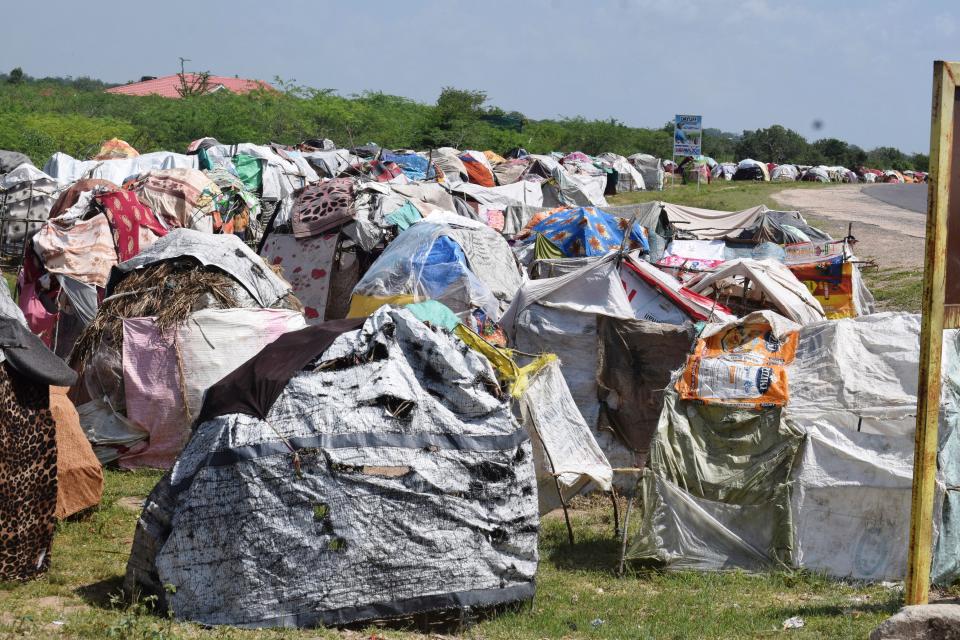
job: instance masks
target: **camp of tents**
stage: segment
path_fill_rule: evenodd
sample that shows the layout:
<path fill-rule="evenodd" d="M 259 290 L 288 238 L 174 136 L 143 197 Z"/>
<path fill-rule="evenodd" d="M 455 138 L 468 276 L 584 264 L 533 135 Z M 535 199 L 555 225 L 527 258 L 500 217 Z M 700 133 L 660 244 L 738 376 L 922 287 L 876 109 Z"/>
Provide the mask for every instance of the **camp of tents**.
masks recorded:
<path fill-rule="evenodd" d="M 372 143 L 348 149 L 318 138 L 294 146 L 221 143 L 204 137 L 180 152 L 139 153 L 124 141 L 110 140 L 89 160 L 56 153 L 41 170 L 13 152 L 0 152 L 0 249 L 19 256 L 16 299 L 0 293 L 0 580 L 29 580 L 48 568 L 56 521 L 99 503 L 104 467 L 165 469 L 137 521 L 124 589 L 153 596 L 179 620 L 246 627 L 338 625 L 529 600 L 536 593 L 539 517 L 590 491 L 630 500 L 634 520 L 619 519 L 625 562 L 665 569 L 813 569 L 842 579 L 897 580 L 905 572 L 919 347 L 918 315 L 875 312 L 852 238 L 832 238 L 792 210 L 715 211 L 659 201 L 614 207 L 606 198 L 627 191 L 661 188 L 675 170 L 702 180 L 855 180 L 866 174 L 839 168 L 716 162 L 703 156 L 681 167 L 646 154 L 603 154 L 384 149 Z M 956 396 L 960 341 L 946 339 L 933 577 L 946 583 L 960 576 L 960 493 L 949 453 L 958 448 Z"/>

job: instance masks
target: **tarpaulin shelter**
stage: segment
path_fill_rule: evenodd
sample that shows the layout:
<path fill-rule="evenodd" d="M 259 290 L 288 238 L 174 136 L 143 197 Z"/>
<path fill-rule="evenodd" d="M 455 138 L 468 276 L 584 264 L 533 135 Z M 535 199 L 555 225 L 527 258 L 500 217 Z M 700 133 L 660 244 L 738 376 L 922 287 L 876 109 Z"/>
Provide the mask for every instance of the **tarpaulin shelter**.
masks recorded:
<path fill-rule="evenodd" d="M 24 163 L 0 177 L 0 255 L 22 256 L 26 239 L 41 226 L 48 217 L 57 196 L 58 186 L 56 181 L 29 163 Z"/>
<path fill-rule="evenodd" d="M 613 170 L 615 179 L 613 193 L 621 193 L 633 191 L 641 191 L 647 189 L 643 176 L 625 157 L 614 153 L 607 152 L 599 155 L 596 159 L 601 165 L 606 166 Z"/>
<path fill-rule="evenodd" d="M 651 190 L 662 190 L 664 181 L 664 169 L 662 161 L 651 154 L 638 153 L 627 157 L 628 161 L 636 167 L 644 181 L 645 188 Z"/>
<path fill-rule="evenodd" d="M 696 276 L 686 285 L 693 291 L 709 298 L 716 298 L 723 304 L 745 315 L 753 310 L 769 308 L 800 324 L 817 322 L 826 318 L 821 304 L 784 264 L 775 260 L 738 259 L 725 262 L 714 271 Z"/>
<path fill-rule="evenodd" d="M 440 301 L 457 313 L 469 315 L 480 309 L 489 320 L 497 321 L 508 306 L 514 294 L 523 282 L 523 273 L 505 240 L 485 224 L 450 213 L 435 213 L 400 233 L 386 248 L 353 289 L 349 317 L 365 317 L 384 304 L 401 304 L 431 299 Z"/>
<path fill-rule="evenodd" d="M 95 454 L 80 424 L 78 412 L 67 394 L 70 389 L 60 386 L 50 386 L 50 408 L 56 427 L 57 473 L 57 500 L 55 515 L 57 519 L 63 519 L 98 505 L 101 500 L 104 483 L 102 466 Z"/>
<path fill-rule="evenodd" d="M 440 172 L 445 182 L 459 182 L 468 180 L 468 172 L 463 162 L 459 157 L 459 150 L 449 147 L 442 147 L 432 151 L 431 158 L 435 166 Z"/>
<path fill-rule="evenodd" d="M 102 307 L 76 343 L 70 360 L 81 373 L 81 383 L 75 391 L 81 423 L 99 458 L 105 463 L 117 461 L 122 467 L 169 467 L 184 444 L 206 389 L 283 333 L 304 327 L 304 320 L 288 284 L 278 276 L 236 236 L 218 236 L 178 228 L 134 258 L 120 264 L 112 274 Z"/>
<path fill-rule="evenodd" d="M 43 171 L 58 181 L 60 185 L 67 186 L 81 179 L 90 178 L 106 180 L 120 186 L 129 178 L 153 169 L 189 168 L 196 169 L 200 168 L 197 156 L 162 151 L 144 154 L 131 158 L 121 158 L 105 160 L 78 160 L 61 152 L 54 153 L 43 167 Z"/>
<path fill-rule="evenodd" d="M 518 291 L 511 306 L 501 321 L 515 348 L 528 353 L 555 353 L 561 359 L 562 373 L 578 409 L 613 467 L 631 467 L 643 464 L 650 436 L 660 412 L 660 397 L 672 371 L 681 365 L 693 336 L 691 323 L 701 319 L 728 320 L 732 316 L 699 296 L 688 295 L 674 279 L 633 254 L 626 254 L 618 265 L 617 253 L 579 261 L 583 266 L 558 276 L 529 281 Z"/>
<path fill-rule="evenodd" d="M 538 517 L 532 446 L 526 430 L 517 423 L 489 362 L 450 334 L 428 328 L 408 311 L 383 308 L 364 323 L 337 321 L 285 335 L 208 392 L 199 426 L 174 467 L 154 489 L 139 520 L 124 587 L 160 596 L 160 606 L 178 618 L 210 625 L 269 627 L 337 625 L 444 610 L 482 607 L 532 599 L 537 559 Z"/>
<path fill-rule="evenodd" d="M 486 156 L 481 152 L 468 150 L 460 154 L 459 157 L 467 173 L 469 182 L 484 187 L 492 187 L 496 186 L 493 172 L 493 168 Z"/>
<path fill-rule="evenodd" d="M 552 214 L 532 227 L 529 243 L 538 237 L 546 239 L 566 257 L 601 256 L 613 251 L 626 250 L 650 251 L 646 228 L 636 223 L 630 228 L 630 219 L 619 218 L 593 207 L 581 207 L 574 209 L 565 209 Z"/>
<path fill-rule="evenodd" d="M 826 168 L 822 166 L 817 166 L 815 167 L 811 167 L 802 173 L 800 180 L 805 181 L 827 183 L 825 182 L 830 182 L 830 175 Z"/>
<path fill-rule="evenodd" d="M 796 335 L 796 354 L 784 368 L 789 397 L 784 405 L 750 409 L 682 400 L 670 390 L 651 449 L 650 466 L 640 481 L 640 524 L 626 556 L 630 559 L 658 564 L 669 569 L 766 570 L 777 567 L 806 569 L 844 578 L 899 581 L 905 574 L 910 509 L 919 340 L 919 315 L 886 313 L 772 331 Z M 955 331 L 944 339 L 939 466 L 935 500 L 933 581 L 950 582 L 960 573 L 960 556 L 957 552 L 956 492 L 957 400 L 958 343 Z"/>
<path fill-rule="evenodd" d="M 27 580 L 42 574 L 49 568 L 55 524 L 58 495 L 57 452 L 57 424 L 50 408 L 50 385 L 69 386 L 76 380 L 76 374 L 29 331 L 23 315 L 13 302 L 6 287 L 0 290 L 0 431 L 0 558 L 0 581 Z"/>
<path fill-rule="evenodd" d="M 745 159 L 738 162 L 737 169 L 731 179 L 736 180 L 769 181 L 770 177 L 767 165 L 752 159 Z"/>
<path fill-rule="evenodd" d="M 782 164 L 775 167 L 771 173 L 771 181 L 778 182 L 787 182 L 799 180 L 800 173 L 796 166 L 791 164 Z"/>

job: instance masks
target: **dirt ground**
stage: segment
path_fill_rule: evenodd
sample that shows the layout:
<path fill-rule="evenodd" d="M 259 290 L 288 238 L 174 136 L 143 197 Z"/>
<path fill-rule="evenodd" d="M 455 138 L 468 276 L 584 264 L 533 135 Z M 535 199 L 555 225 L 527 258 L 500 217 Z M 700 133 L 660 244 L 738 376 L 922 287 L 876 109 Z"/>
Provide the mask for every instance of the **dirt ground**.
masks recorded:
<path fill-rule="evenodd" d="M 859 259 L 874 260 L 881 270 L 923 269 L 925 226 L 925 215 L 885 203 L 862 193 L 860 185 L 844 185 L 818 189 L 787 189 L 773 195 L 773 199 L 780 203 L 785 209 L 798 210 L 814 224 L 838 239 L 847 235 L 848 223 L 853 223 L 852 235 L 858 240 L 855 250 Z"/>

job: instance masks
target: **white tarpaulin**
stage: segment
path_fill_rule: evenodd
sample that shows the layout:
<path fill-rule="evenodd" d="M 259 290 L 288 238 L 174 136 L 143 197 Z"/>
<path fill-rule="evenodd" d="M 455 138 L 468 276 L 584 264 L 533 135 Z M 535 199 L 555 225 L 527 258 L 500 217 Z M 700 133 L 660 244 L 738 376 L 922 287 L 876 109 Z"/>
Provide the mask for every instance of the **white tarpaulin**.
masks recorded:
<path fill-rule="evenodd" d="M 769 304 L 775 306 L 778 312 L 790 319 L 802 324 L 817 322 L 826 318 L 820 303 L 786 266 L 772 259 L 756 260 L 744 258 L 726 262 L 714 272 L 701 274 L 693 279 L 688 285 L 689 289 L 704 296 L 712 297 L 719 292 L 725 292 L 734 297 L 741 295 L 745 282 L 749 281 L 748 298 L 754 300 L 764 299 Z"/>
<path fill-rule="evenodd" d="M 485 208 L 502 210 L 512 206 L 542 207 L 543 203 L 543 195 L 540 183 L 523 180 L 510 184 L 494 187 L 487 187 L 467 182 L 451 182 L 448 187 L 452 192 L 466 195 L 474 199 Z"/>
<path fill-rule="evenodd" d="M 54 153 L 44 166 L 44 172 L 55 179 L 61 185 L 65 187 L 82 178 L 93 178 L 107 180 L 120 186 L 127 178 L 154 169 L 188 168 L 199 169 L 198 156 L 161 151 L 143 154 L 132 158 L 122 158 L 103 160 L 78 160 L 62 152 Z"/>
<path fill-rule="evenodd" d="M 561 372 L 559 362 L 555 359 L 536 373 L 521 400 L 520 407 L 524 422 L 534 444 L 534 456 L 538 482 L 540 513 L 545 513 L 560 506 L 554 475 L 562 488 L 565 500 L 574 496 L 592 481 L 603 491 L 611 491 L 613 473 L 610 465 L 576 406 Z"/>
<path fill-rule="evenodd" d="M 718 239 L 730 235 L 736 236 L 743 230 L 754 227 L 762 217 L 768 208 L 762 205 L 735 212 L 713 210 L 684 206 L 666 203 L 662 203 L 663 209 L 667 215 L 668 221 L 678 229 L 691 233 L 701 239 Z"/>

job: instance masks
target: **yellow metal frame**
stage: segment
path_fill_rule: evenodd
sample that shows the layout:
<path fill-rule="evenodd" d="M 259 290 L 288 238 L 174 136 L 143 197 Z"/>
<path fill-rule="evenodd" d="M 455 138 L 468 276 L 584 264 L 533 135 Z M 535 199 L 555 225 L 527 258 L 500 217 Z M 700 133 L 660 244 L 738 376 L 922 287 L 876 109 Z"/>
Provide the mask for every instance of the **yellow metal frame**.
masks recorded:
<path fill-rule="evenodd" d="M 937 455 L 943 329 L 960 327 L 960 306 L 945 307 L 945 290 L 947 263 L 947 245 L 951 173 L 954 157 L 954 122 L 960 64 L 936 60 L 934 64 L 929 176 L 920 354 L 909 552 L 905 591 L 906 605 L 923 604 L 928 602 L 932 552 L 932 531 Z"/>

